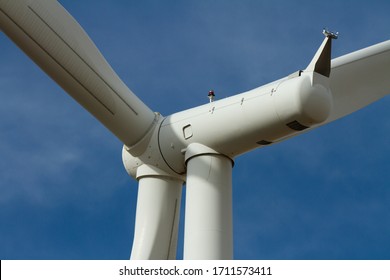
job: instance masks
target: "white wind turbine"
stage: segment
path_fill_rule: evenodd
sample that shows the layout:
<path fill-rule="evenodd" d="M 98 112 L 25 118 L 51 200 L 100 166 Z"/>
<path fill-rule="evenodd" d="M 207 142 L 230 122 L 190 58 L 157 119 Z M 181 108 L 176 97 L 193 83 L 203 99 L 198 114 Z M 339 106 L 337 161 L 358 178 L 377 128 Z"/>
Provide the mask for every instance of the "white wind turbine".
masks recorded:
<path fill-rule="evenodd" d="M 83 30 L 58 2 L 53 0 L 0 0 L 0 27 L 9 37 L 70 95 L 92 114 L 123 142 L 123 159 L 127 172 L 139 181 L 134 240 L 131 259 L 174 259 L 176 255 L 179 213 L 182 188 L 184 181 L 187 187 L 186 198 L 184 252 L 184 259 L 232 259 L 232 170 L 234 158 L 253 149 L 282 141 L 343 117 L 387 95 L 390 91 L 390 41 L 386 42 L 331 60 L 331 42 L 338 35 L 324 31 L 325 39 L 305 70 L 247 92 L 164 117 L 154 112 L 132 93 L 115 73 Z"/>

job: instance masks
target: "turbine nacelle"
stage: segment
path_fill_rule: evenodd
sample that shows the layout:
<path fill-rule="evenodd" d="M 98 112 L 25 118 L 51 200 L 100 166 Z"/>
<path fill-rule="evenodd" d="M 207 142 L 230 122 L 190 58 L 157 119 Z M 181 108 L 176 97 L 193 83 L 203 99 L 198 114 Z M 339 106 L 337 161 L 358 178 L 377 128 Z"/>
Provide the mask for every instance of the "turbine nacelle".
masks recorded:
<path fill-rule="evenodd" d="M 312 65 L 324 65 L 327 73 L 326 65 L 330 65 L 330 56 L 323 53 L 330 53 L 330 38 L 327 36 L 314 58 L 305 71 L 299 71 L 289 77 L 244 93 L 216 101 L 171 115 L 165 118 L 160 115 L 153 132 L 134 147 L 124 147 L 123 158 L 126 169 L 131 176 L 137 179 L 137 168 L 144 164 L 155 167 L 175 176 L 186 174 L 186 165 L 185 154 L 189 145 L 198 143 L 210 148 L 218 153 L 234 159 L 234 157 L 256 148 L 286 139 L 297 134 L 306 129 L 320 124 L 327 120 L 331 112 L 333 103 L 332 93 L 329 87 L 329 78 Z"/>

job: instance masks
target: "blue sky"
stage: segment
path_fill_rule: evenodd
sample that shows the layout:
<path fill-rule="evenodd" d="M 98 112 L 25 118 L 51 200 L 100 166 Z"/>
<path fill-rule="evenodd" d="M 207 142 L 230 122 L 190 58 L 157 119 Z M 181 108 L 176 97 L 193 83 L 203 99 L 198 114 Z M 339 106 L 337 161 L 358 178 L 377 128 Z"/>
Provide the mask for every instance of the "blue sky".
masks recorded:
<path fill-rule="evenodd" d="M 334 42 L 333 58 L 390 39 L 390 1 L 262 1 L 258 0 L 140 1 L 76 1 L 60 1 L 83 26 L 125 83 L 152 109 L 166 115 L 208 102 L 208 89 L 214 89 L 218 98 L 234 95 L 283 77 L 307 66 L 323 39 L 322 28 L 327 27 L 340 32 L 340 38 Z M 122 144 L 98 122 L 66 94 L 21 52 L 4 34 L 0 34 L 0 93 L 2 98 L 0 107 L 0 259 L 129 259 L 133 235 L 137 184 L 124 170 L 121 159 Z M 234 195 L 234 255 L 236 259 L 390 259 L 390 96 L 360 111 L 330 124 L 279 144 L 256 150 L 236 158 L 233 173 Z M 178 255 L 182 256 L 182 237 Z"/>

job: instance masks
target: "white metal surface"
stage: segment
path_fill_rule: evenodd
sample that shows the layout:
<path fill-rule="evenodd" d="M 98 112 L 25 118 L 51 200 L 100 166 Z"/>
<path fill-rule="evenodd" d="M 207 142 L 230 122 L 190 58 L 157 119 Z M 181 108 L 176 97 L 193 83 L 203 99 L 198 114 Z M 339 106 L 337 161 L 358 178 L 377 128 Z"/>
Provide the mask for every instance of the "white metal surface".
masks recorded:
<path fill-rule="evenodd" d="M 148 259 L 175 259 L 176 257 L 181 196 L 183 181 L 177 178 L 170 177 L 162 171 L 150 166 L 144 165 L 138 169 L 138 175 L 139 185 L 137 203 L 135 229 L 131 259 L 143 260 Z"/>
<path fill-rule="evenodd" d="M 187 166 L 186 198 L 185 219 L 184 248 L 184 259 L 233 259 L 232 213 L 232 163 L 231 159 L 217 153 L 211 149 L 199 144 L 191 144 L 186 152 Z"/>

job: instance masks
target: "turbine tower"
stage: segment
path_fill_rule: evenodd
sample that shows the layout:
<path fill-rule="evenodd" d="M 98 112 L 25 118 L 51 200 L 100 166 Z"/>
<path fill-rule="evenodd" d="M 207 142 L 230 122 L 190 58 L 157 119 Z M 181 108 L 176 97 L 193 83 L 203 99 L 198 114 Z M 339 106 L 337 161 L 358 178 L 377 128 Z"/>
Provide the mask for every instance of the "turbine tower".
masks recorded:
<path fill-rule="evenodd" d="M 332 41 L 337 38 L 337 34 L 324 30 L 325 38 L 307 67 L 279 80 L 240 94 L 212 102 L 167 116 L 154 112 L 135 95 L 119 78 L 81 27 L 56 0 L 0 0 L 0 29 L 71 96 L 111 131 L 123 143 L 122 156 L 126 171 L 139 182 L 135 230 L 131 259 L 175 259 L 178 235 L 178 226 L 183 183 L 186 185 L 184 248 L 184 259 L 233 259 L 232 212 L 232 170 L 235 158 L 254 149 L 272 145 L 316 128 L 352 113 L 389 94 L 390 90 L 390 40 L 331 60 Z"/>

